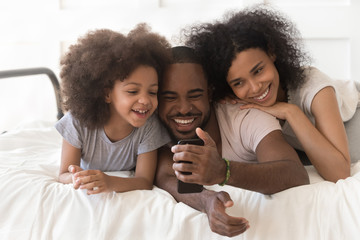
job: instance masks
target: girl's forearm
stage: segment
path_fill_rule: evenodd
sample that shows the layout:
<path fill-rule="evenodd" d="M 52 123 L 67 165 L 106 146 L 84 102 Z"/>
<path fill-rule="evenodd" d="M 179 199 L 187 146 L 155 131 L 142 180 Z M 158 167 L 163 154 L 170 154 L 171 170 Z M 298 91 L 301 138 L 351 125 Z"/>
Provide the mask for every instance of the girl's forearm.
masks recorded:
<path fill-rule="evenodd" d="M 73 182 L 72 179 L 72 174 L 68 172 L 64 172 L 66 173 L 60 173 L 58 179 L 59 182 L 66 184 L 72 183 Z"/>

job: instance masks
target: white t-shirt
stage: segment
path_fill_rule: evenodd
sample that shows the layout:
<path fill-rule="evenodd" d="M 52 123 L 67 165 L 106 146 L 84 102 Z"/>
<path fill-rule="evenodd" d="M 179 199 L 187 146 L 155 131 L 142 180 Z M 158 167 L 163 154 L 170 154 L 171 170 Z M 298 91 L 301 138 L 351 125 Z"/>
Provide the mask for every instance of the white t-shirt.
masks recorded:
<path fill-rule="evenodd" d="M 305 114 L 313 124 L 315 124 L 314 117 L 311 111 L 311 105 L 314 98 L 317 93 L 324 88 L 330 86 L 334 88 L 342 120 L 345 122 L 351 119 L 354 115 L 357 109 L 360 95 L 355 85 L 354 81 L 335 80 L 313 67 L 308 67 L 306 70 L 306 76 L 304 84 L 299 89 L 293 90 L 288 92 L 289 98 L 289 103 L 297 105 Z M 300 143 L 297 139 L 288 122 L 285 122 L 282 128 L 286 140 L 296 149 L 303 150 L 303 149 Z"/>
<path fill-rule="evenodd" d="M 240 104 L 215 104 L 215 111 L 220 129 L 222 144 L 222 157 L 223 157 L 229 160 L 243 162 L 257 162 L 256 154 L 255 152 L 257 147 L 260 142 L 266 135 L 275 130 L 281 130 L 279 122 L 274 116 L 256 109 L 252 109 L 240 110 L 239 108 Z"/>

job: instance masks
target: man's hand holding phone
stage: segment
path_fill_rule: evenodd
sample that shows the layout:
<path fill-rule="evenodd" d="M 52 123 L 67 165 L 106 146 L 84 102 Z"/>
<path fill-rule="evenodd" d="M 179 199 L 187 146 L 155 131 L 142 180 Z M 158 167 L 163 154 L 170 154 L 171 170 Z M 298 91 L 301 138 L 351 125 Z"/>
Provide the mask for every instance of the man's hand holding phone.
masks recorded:
<path fill-rule="evenodd" d="M 204 146 L 197 146 L 192 144 L 180 145 L 176 145 L 172 147 L 171 151 L 174 153 L 173 158 L 174 161 L 173 168 L 178 179 L 184 182 L 189 183 L 195 183 L 203 185 L 207 185 L 220 184 L 225 180 L 226 176 L 226 164 L 219 153 L 217 147 L 215 143 L 208 133 L 197 127 L 196 133 L 199 137 L 204 142 Z M 179 161 L 190 161 L 192 164 L 181 163 Z M 191 172 L 191 175 L 182 174 L 184 172 Z"/>
<path fill-rule="evenodd" d="M 178 180 L 178 192 L 181 193 L 195 193 L 200 192 L 203 190 L 203 186 L 195 183 L 185 183 L 180 180 Z M 184 145 L 186 144 L 203 146 L 204 144 L 203 140 L 201 139 L 185 139 L 178 141 L 179 146 L 180 145 Z M 192 164 L 192 162 L 190 161 L 186 161 L 180 160 L 182 161 L 178 161 L 178 163 Z M 182 174 L 186 175 L 190 175 L 193 173 L 191 172 L 181 172 Z"/>

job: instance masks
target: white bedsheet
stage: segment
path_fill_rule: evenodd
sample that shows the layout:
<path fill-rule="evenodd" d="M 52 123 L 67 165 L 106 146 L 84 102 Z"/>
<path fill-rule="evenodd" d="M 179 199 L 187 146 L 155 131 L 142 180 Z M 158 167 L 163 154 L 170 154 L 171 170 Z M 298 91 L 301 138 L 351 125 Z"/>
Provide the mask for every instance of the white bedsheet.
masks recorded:
<path fill-rule="evenodd" d="M 152 190 L 135 191 L 124 193 L 107 193 L 89 196 L 82 190 L 74 190 L 71 184 L 65 185 L 57 182 L 57 177 L 60 159 L 61 137 L 55 130 L 52 123 L 40 123 L 36 125 L 24 126 L 10 132 L 0 135 L 0 239 L 106 239 L 207 239 L 229 239 L 212 232 L 209 227 L 207 217 L 204 213 L 199 212 L 182 203 L 177 203 L 170 194 L 156 187 Z M 352 176 L 335 184 L 323 180 L 311 166 L 307 168 L 311 181 L 310 185 L 293 188 L 270 196 L 227 186 L 210 186 L 211 189 L 228 191 L 235 203 L 234 207 L 228 209 L 228 214 L 244 217 L 249 220 L 250 229 L 233 239 L 268 239 L 285 240 L 294 239 L 339 240 L 360 239 L 360 161 L 352 165 Z M 132 172 L 116 172 L 120 176 L 130 176 Z"/>

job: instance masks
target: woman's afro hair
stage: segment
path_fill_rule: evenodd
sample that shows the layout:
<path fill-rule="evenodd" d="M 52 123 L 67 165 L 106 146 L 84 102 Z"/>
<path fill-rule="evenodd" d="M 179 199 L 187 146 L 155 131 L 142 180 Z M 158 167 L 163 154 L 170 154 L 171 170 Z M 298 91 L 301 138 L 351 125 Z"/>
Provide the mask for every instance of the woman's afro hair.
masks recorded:
<path fill-rule="evenodd" d="M 213 23 L 207 23 L 195 25 L 183 30 L 186 40 L 186 45 L 193 48 L 200 57 L 210 83 L 214 88 L 213 100 L 218 100 L 226 96 L 234 95 L 226 80 L 227 74 L 232 62 L 235 58 L 237 53 L 250 48 L 260 48 L 268 54 L 272 54 L 276 56 L 275 65 L 279 73 L 281 86 L 286 91 L 289 89 L 295 89 L 303 83 L 304 75 L 304 67 L 310 60 L 306 53 L 302 51 L 301 37 L 298 31 L 292 23 L 280 13 L 265 5 L 255 5 L 255 6 L 241 10 L 237 12 L 231 12 L 225 15 L 223 21 L 217 21 Z"/>

